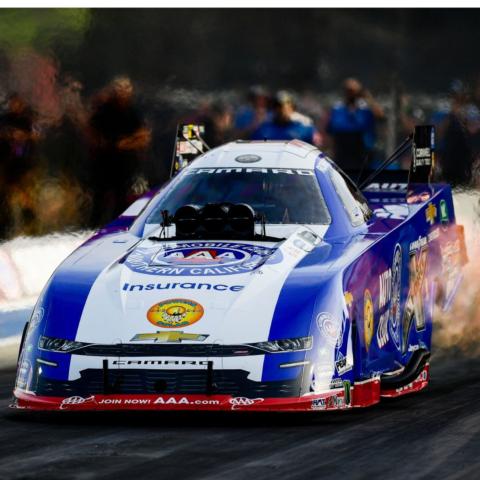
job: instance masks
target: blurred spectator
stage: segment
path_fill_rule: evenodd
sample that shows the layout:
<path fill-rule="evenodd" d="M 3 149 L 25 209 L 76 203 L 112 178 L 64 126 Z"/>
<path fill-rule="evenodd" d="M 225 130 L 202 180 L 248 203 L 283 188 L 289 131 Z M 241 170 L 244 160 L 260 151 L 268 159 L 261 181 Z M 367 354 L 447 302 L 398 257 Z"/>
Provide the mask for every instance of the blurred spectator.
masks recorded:
<path fill-rule="evenodd" d="M 469 133 L 473 159 L 478 169 L 479 159 L 480 161 L 480 77 L 477 78 L 473 88 L 471 101 L 467 109 L 467 129 Z"/>
<path fill-rule="evenodd" d="M 89 122 L 93 156 L 92 177 L 93 194 L 92 217 L 92 225 L 99 225 L 116 217 L 127 207 L 133 189 L 138 193 L 142 193 L 143 187 L 140 175 L 141 159 L 151 141 L 151 132 L 140 112 L 134 104 L 134 90 L 130 79 L 126 77 L 117 77 L 107 89 L 99 94 L 94 100 L 93 110 Z"/>
<path fill-rule="evenodd" d="M 361 169 L 365 163 L 366 157 L 372 153 L 376 139 L 376 121 L 384 118 L 384 112 L 382 108 L 374 99 L 370 92 L 364 88 L 358 80 L 353 78 L 348 78 L 343 82 L 344 100 L 334 105 L 330 112 L 330 116 L 327 122 L 326 131 L 331 137 L 333 142 L 333 153 L 335 162 L 343 169 Z"/>
<path fill-rule="evenodd" d="M 262 86 L 255 86 L 250 88 L 248 95 L 248 104 L 240 106 L 235 115 L 235 128 L 239 138 L 249 138 L 252 133 L 265 121 L 271 118 L 271 113 L 269 109 L 269 94 Z"/>
<path fill-rule="evenodd" d="M 396 124 L 395 139 L 395 148 L 399 145 L 413 132 L 416 125 L 426 124 L 425 114 L 424 110 L 414 103 L 413 103 L 410 95 L 402 93 L 396 98 L 398 102 L 396 106 L 398 124 Z M 408 150 L 392 164 L 392 168 L 399 168 L 403 170 L 409 170 L 411 162 L 411 150 Z"/>
<path fill-rule="evenodd" d="M 225 103 L 220 101 L 217 101 L 211 104 L 207 102 L 201 107 L 201 111 L 194 118 L 193 123 L 200 124 L 205 126 L 205 133 L 203 138 L 209 147 L 213 148 L 223 144 L 231 140 L 232 136 L 233 117 L 231 108 Z"/>
<path fill-rule="evenodd" d="M 39 135 L 35 128 L 35 114 L 22 97 L 17 94 L 13 94 L 9 97 L 6 111 L 0 118 L 0 237 L 4 238 L 17 223 L 23 223 L 28 221 L 32 218 L 31 200 L 31 189 L 27 187 L 33 183 L 32 173 L 35 166 L 35 148 Z M 17 213 L 17 221 L 15 221 L 12 209 L 14 205 Z M 15 194 L 18 190 L 23 192 L 19 198 Z"/>
<path fill-rule="evenodd" d="M 251 140 L 287 140 L 298 139 L 314 145 L 319 144 L 319 134 L 313 125 L 311 119 L 295 111 L 295 107 L 293 97 L 287 91 L 279 91 L 275 96 L 273 100 L 273 118 L 264 122 L 251 134 Z"/>
<path fill-rule="evenodd" d="M 34 125 L 35 117 L 33 110 L 29 107 L 24 99 L 16 94 L 12 94 L 8 100 L 7 110 L 0 118 L 0 147 L 2 166 L 2 177 L 8 182 L 16 182 L 33 167 L 34 157 L 34 146 L 39 137 Z"/>
<path fill-rule="evenodd" d="M 88 150 L 86 130 L 88 119 L 88 114 L 82 96 L 83 85 L 77 80 L 67 75 L 62 85 L 58 89 L 57 95 L 61 106 L 61 113 L 57 121 L 49 126 L 41 143 L 40 148 L 42 156 L 48 159 L 48 174 L 57 177 L 64 175 L 86 187 L 90 181 L 88 177 Z"/>
<path fill-rule="evenodd" d="M 467 127 L 467 115 L 469 107 L 468 102 L 468 93 L 464 84 L 459 80 L 454 80 L 451 85 L 450 90 L 450 107 L 449 112 L 439 116 L 439 112 L 435 112 L 432 117 L 437 126 L 438 146 L 438 162 L 439 168 L 438 177 L 454 185 L 464 185 L 470 182 L 471 178 L 473 156 L 470 136 Z"/>

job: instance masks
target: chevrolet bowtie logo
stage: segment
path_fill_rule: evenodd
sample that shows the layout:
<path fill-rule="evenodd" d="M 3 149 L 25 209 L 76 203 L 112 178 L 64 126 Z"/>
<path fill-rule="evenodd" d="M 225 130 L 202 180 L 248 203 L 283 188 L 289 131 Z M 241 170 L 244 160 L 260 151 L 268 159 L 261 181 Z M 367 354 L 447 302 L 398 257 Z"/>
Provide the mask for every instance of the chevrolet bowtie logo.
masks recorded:
<path fill-rule="evenodd" d="M 180 343 L 184 340 L 195 341 L 203 341 L 210 335 L 202 334 L 185 333 L 181 331 L 172 331 L 168 332 L 164 332 L 148 333 L 136 334 L 130 341 L 150 341 L 168 343 Z"/>
<path fill-rule="evenodd" d="M 437 210 L 436 206 L 432 203 L 430 202 L 427 207 L 425 211 L 426 217 L 426 221 L 432 226 L 435 222 L 437 214 Z"/>

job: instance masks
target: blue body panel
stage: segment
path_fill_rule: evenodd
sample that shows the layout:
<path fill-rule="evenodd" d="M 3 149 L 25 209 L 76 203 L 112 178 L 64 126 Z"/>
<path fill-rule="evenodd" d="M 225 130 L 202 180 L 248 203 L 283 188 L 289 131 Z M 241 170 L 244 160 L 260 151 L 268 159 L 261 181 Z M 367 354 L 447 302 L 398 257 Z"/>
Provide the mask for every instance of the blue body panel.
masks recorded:
<path fill-rule="evenodd" d="M 303 375 L 304 383 L 312 389 L 323 371 L 333 381 L 339 378 L 353 382 L 368 379 L 404 366 L 417 349 L 431 350 L 432 321 L 433 309 L 439 291 L 445 292 L 442 277 L 442 249 L 458 239 L 450 187 L 443 185 L 423 186 L 422 197 L 410 204 L 405 201 L 405 194 L 383 190 L 364 192 L 374 213 L 368 222 L 352 227 L 329 175 L 331 165 L 320 155 L 315 168 L 316 176 L 333 221 L 321 242 L 294 267 L 285 281 L 275 307 L 268 339 L 273 340 L 312 336 L 313 347 L 306 351 L 266 355 L 263 366 L 262 381 L 291 380 Z M 34 313 L 38 322 L 30 327 L 22 357 L 23 362 L 31 367 L 38 358 L 57 363 L 57 367 L 42 366 L 46 376 L 58 380 L 67 380 L 71 355 L 38 350 L 39 335 L 74 340 L 87 297 L 98 275 L 114 261 L 119 262 L 143 235 L 146 219 L 156 204 L 157 195 L 126 232 L 135 217 L 124 217 L 98 233 L 75 252 L 58 268 L 41 296 Z M 281 363 L 304 362 L 300 366 L 281 368 Z M 328 338 L 331 331 L 340 338 Z M 172 186 L 174 179 L 160 194 Z"/>

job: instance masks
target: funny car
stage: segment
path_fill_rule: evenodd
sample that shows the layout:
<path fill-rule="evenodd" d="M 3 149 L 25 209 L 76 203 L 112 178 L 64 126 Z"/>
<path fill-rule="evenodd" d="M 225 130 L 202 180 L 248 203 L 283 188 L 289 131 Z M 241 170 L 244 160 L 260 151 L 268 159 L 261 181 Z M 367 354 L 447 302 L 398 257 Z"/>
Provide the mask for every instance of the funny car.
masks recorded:
<path fill-rule="evenodd" d="M 466 256 L 462 227 L 456 224 L 450 186 L 430 183 L 434 162 L 433 127 L 418 127 L 408 143 L 413 158 L 406 183 L 384 183 L 374 176 L 361 189 L 326 155 L 313 146 L 299 141 L 236 141 L 205 152 L 179 170 L 167 184 L 134 203 L 123 215 L 89 239 L 59 266 L 43 290 L 24 331 L 14 394 L 14 408 L 34 410 L 299 410 L 303 411 L 338 410 L 374 405 L 384 397 L 396 397 L 421 390 L 428 386 L 433 314 L 448 309 L 457 290 Z"/>

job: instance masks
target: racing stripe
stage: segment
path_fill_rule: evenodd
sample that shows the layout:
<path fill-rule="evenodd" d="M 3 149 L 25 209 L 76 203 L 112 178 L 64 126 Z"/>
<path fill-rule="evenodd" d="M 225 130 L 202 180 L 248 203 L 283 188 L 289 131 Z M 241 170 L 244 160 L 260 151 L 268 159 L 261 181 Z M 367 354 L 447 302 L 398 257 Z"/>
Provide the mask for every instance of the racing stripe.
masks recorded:
<path fill-rule="evenodd" d="M 119 235 L 112 236 L 108 239 L 81 247 L 65 260 L 55 273 L 46 288 L 46 292 L 42 302 L 45 313 L 45 324 L 44 335 L 49 337 L 75 340 L 84 306 L 92 287 L 100 273 L 116 258 L 130 246 L 137 242 L 138 238 L 125 234 L 119 234 L 127 243 L 117 243 Z M 41 355 L 44 359 L 56 362 L 59 367 L 43 366 L 45 373 L 51 379 L 64 379 L 68 378 L 70 363 L 70 355 L 43 351 Z M 77 267 L 80 259 L 82 268 Z"/>

